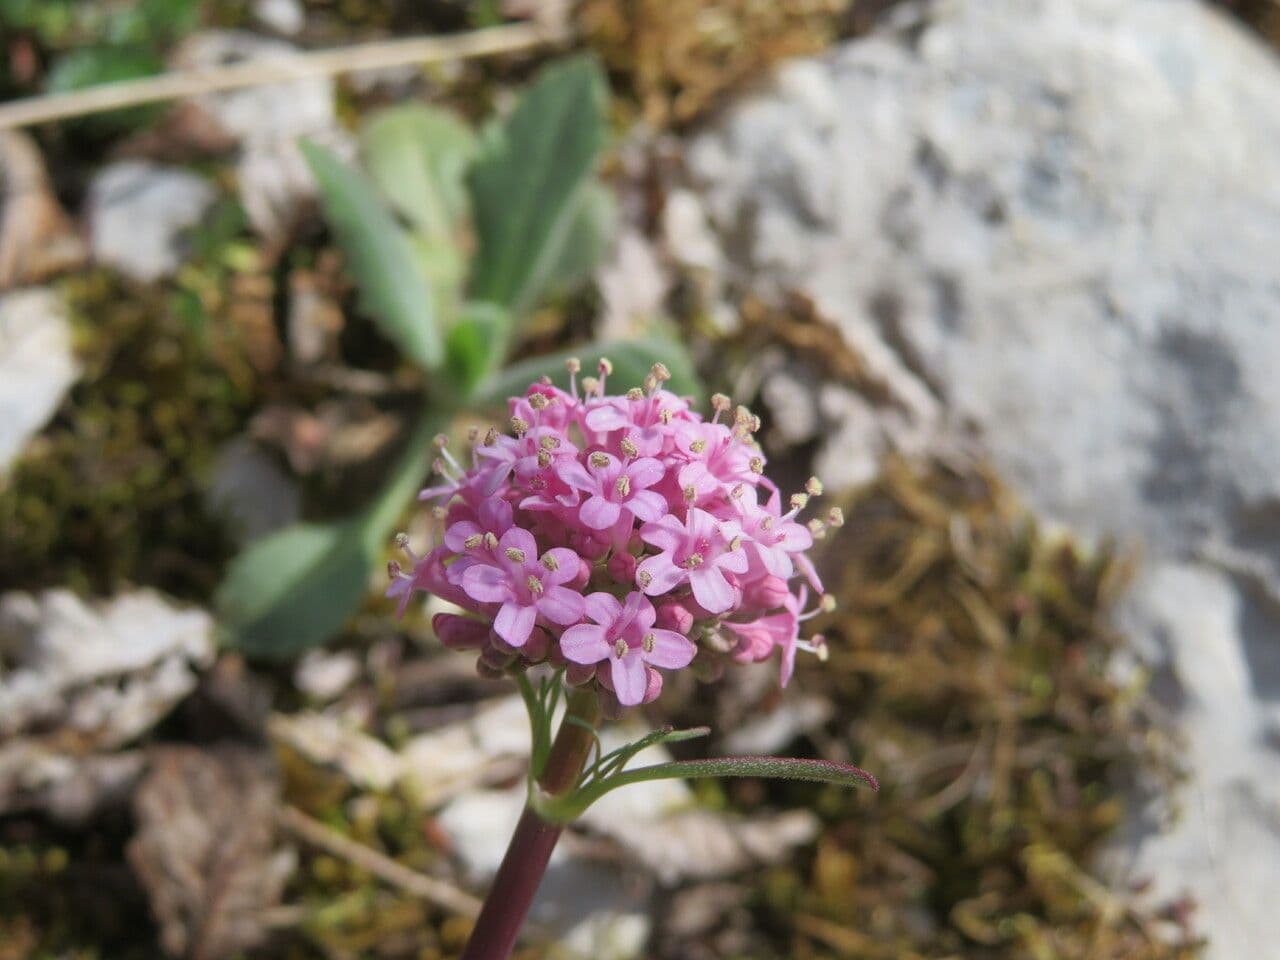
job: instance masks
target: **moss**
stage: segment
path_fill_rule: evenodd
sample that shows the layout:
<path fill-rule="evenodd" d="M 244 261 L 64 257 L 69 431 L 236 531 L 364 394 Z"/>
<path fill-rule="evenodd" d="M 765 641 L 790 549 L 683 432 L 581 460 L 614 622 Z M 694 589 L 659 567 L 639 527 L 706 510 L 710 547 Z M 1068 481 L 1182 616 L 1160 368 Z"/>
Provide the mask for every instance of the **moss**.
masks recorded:
<path fill-rule="evenodd" d="M 1138 766 L 1173 783 L 1172 746 L 1152 722 L 1145 694 L 1111 680 L 1110 663 L 1124 641 L 1108 625 L 1108 612 L 1125 579 L 1125 564 L 1106 545 L 1093 552 L 1039 530 L 989 473 L 893 465 L 873 488 L 844 505 L 848 523 L 823 548 L 840 608 L 819 625 L 831 643 L 829 664 L 804 663 L 795 686 L 833 699 L 837 719 L 813 739 L 873 770 L 885 787 L 875 796 L 799 784 L 729 792 L 738 806 L 809 807 L 826 822 L 820 839 L 808 859 L 771 870 L 751 894 L 751 957 L 966 958 L 973 960 L 1186 960 L 1198 952 L 1183 928 L 1104 885 L 1094 870 L 1095 857 L 1123 814 L 1120 782 Z"/>
<path fill-rule="evenodd" d="M 99 270 L 67 279 L 61 286 L 72 313 L 84 373 L 46 429 L 14 467 L 0 498 L 0 579 L 7 587 L 31 589 L 64 584 L 81 591 L 108 592 L 125 582 L 158 586 L 183 597 L 207 596 L 231 547 L 220 523 L 205 511 L 201 490 L 217 448 L 242 427 L 255 393 L 254 379 L 233 331 L 221 320 L 185 309 L 164 289 L 132 287 Z"/>

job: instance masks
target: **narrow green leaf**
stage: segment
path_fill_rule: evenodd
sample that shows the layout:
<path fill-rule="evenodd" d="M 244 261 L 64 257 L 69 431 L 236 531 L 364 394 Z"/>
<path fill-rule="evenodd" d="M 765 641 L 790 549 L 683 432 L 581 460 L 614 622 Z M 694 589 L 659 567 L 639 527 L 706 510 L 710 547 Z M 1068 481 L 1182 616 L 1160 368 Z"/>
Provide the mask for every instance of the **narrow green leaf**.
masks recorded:
<path fill-rule="evenodd" d="M 566 797 L 560 798 L 533 797 L 544 817 L 563 823 L 570 822 L 608 792 L 631 784 L 664 779 L 683 779 L 753 777 L 819 782 L 848 787 L 868 787 L 874 791 L 879 791 L 879 783 L 873 775 L 855 766 L 832 761 L 761 756 L 740 756 L 699 760 L 675 761 L 627 770 L 588 784 Z"/>
<path fill-rule="evenodd" d="M 320 645 L 333 636 L 356 610 L 367 590 L 370 574 L 389 537 L 394 524 L 420 484 L 430 455 L 430 437 L 442 427 L 442 417 L 426 414 L 419 422 L 406 452 L 381 491 L 362 513 L 330 524 L 306 523 L 293 525 L 253 543 L 234 560 L 214 599 L 221 624 L 229 631 L 231 644 L 249 655 L 272 658 L 287 657 Z"/>
<path fill-rule="evenodd" d="M 508 311 L 493 304 L 472 302 L 464 305 L 446 339 L 446 369 L 452 382 L 464 396 L 469 395 L 474 388 L 497 368 L 505 352 L 505 340 L 510 324 Z"/>
<path fill-rule="evenodd" d="M 548 275 L 546 285 L 548 292 L 572 289 L 590 277 L 603 258 L 615 233 L 617 224 L 617 206 L 612 192 L 599 183 L 590 181 L 585 183 L 573 201 L 574 207 L 572 217 L 557 260 Z"/>
<path fill-rule="evenodd" d="M 534 304 L 554 277 L 572 235 L 580 194 L 589 180 L 606 136 L 605 112 L 606 86 L 598 65 L 591 57 L 576 57 L 546 69 L 522 98 L 504 123 L 487 131 L 468 177 L 479 249 L 470 287 L 472 297 L 509 306 L 516 315 Z"/>
<path fill-rule="evenodd" d="M 655 362 L 662 361 L 673 375 L 667 388 L 680 395 L 701 396 L 702 387 L 694 370 L 692 361 L 681 341 L 662 331 L 657 331 L 640 340 L 585 344 L 581 347 L 532 358 L 509 366 L 480 386 L 474 395 L 475 403 L 494 404 L 503 402 L 510 396 L 522 394 L 528 385 L 542 376 L 547 376 L 561 386 L 567 385 L 568 376 L 563 363 L 569 357 L 579 357 L 585 374 L 593 375 L 600 358 L 607 355 L 615 370 L 606 383 L 609 390 L 616 393 L 641 384 Z"/>
<path fill-rule="evenodd" d="M 464 176 L 477 148 L 475 135 L 464 123 L 450 112 L 419 104 L 409 104 L 385 109 L 374 114 L 363 126 L 360 137 L 362 158 L 365 168 L 385 199 L 416 231 L 433 240 L 454 242 L 456 232 L 468 214 L 468 197 Z"/>
<path fill-rule="evenodd" d="M 386 334 L 418 365 L 428 370 L 437 367 L 444 356 L 433 308 L 431 292 L 422 266 L 407 238 L 364 175 L 342 163 L 332 152 L 317 144 L 304 141 L 300 147 L 319 186 L 322 206 L 359 287 L 362 305 Z"/>

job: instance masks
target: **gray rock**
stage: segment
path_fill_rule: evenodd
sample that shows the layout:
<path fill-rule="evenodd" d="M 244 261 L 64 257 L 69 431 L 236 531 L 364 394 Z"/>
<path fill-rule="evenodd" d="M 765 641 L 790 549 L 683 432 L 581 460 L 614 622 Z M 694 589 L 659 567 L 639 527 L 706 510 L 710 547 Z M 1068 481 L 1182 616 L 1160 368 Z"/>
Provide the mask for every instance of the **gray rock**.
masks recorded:
<path fill-rule="evenodd" d="M 113 267 L 139 282 L 152 282 L 175 272 L 183 260 L 182 235 L 199 222 L 216 197 L 215 189 L 203 179 L 184 170 L 164 168 L 140 161 L 125 161 L 108 165 L 95 175 L 90 185 L 87 214 L 91 235 L 91 255 L 97 262 Z"/>
<path fill-rule="evenodd" d="M 79 374 L 79 367 L 72 348 L 72 333 L 64 302 L 54 291 L 43 288 L 27 288 L 0 296 L 0 475 L 4 472 L 29 438 L 46 424 Z"/>
<path fill-rule="evenodd" d="M 1192 892 L 1215 958 L 1279 955 L 1280 917 L 1266 896 L 1280 881 L 1280 809 L 1270 729 L 1280 697 L 1280 300 L 1280 71 L 1272 54 L 1224 16 L 1192 0 L 963 0 L 904 8 L 902 22 L 823 58 L 786 66 L 771 92 L 743 105 L 691 148 L 690 165 L 739 287 L 770 297 L 793 289 L 806 294 L 899 398 L 890 411 L 922 434 L 951 437 L 972 430 L 1034 506 L 1088 534 L 1113 533 L 1145 550 L 1151 564 L 1127 615 L 1130 630 L 1162 678 L 1161 689 L 1185 722 L 1193 748 L 1185 818 L 1171 829 L 1138 831 L 1133 863 L 1167 893 Z M 850 437 L 835 436 L 820 455 L 834 463 L 863 460 L 882 441 L 857 409 Z"/>

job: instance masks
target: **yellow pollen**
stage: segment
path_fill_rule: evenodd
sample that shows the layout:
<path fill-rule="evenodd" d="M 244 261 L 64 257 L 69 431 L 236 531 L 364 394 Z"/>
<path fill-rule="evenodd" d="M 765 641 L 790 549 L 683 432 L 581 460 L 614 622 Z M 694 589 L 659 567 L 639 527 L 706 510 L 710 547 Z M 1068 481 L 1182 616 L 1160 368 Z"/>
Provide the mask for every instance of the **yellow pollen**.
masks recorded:
<path fill-rule="evenodd" d="M 711 404 L 714 410 L 721 412 L 726 411 L 732 406 L 732 399 L 726 395 L 718 392 L 711 397 Z"/>
<path fill-rule="evenodd" d="M 654 651 L 656 644 L 656 636 L 652 633 L 646 633 L 642 640 L 642 647 L 645 653 L 651 653 Z"/>
<path fill-rule="evenodd" d="M 610 360 L 606 357 L 601 357 L 598 365 L 598 369 L 601 374 L 606 376 L 613 373 L 613 366 Z"/>
<path fill-rule="evenodd" d="M 541 557 L 541 562 L 544 567 L 550 571 L 557 571 L 559 568 L 559 563 L 551 553 L 546 553 Z"/>
<path fill-rule="evenodd" d="M 464 539 L 464 546 L 468 549 L 474 549 L 479 547 L 483 541 L 484 537 L 480 534 L 475 534 Z"/>
<path fill-rule="evenodd" d="M 643 588 L 649 586 L 652 582 L 652 575 L 647 571 L 638 571 L 637 578 L 638 584 Z"/>
<path fill-rule="evenodd" d="M 491 531 L 485 533 L 483 540 L 485 547 L 492 550 L 498 546 L 498 537 Z"/>
<path fill-rule="evenodd" d="M 542 582 L 537 576 L 529 575 L 526 582 L 528 588 L 531 593 L 540 594 L 543 592 L 543 586 Z"/>
<path fill-rule="evenodd" d="M 732 489 L 730 494 L 733 499 L 739 499 L 743 497 L 746 489 L 745 484 L 738 484 Z"/>
<path fill-rule="evenodd" d="M 656 362 L 652 367 L 650 373 L 657 381 L 664 382 L 669 380 L 673 377 L 666 365 L 660 362 Z"/>
<path fill-rule="evenodd" d="M 544 449 L 537 454 L 537 462 L 540 468 L 546 468 L 550 466 L 553 460 L 552 454 L 548 451 Z"/>
<path fill-rule="evenodd" d="M 620 447 L 626 456 L 633 457 L 638 454 L 638 448 L 629 437 L 625 437 L 620 441 Z"/>
<path fill-rule="evenodd" d="M 658 385 L 657 379 L 650 374 L 645 377 L 643 382 L 644 390 L 647 392 L 651 393 L 657 389 Z"/>
<path fill-rule="evenodd" d="M 812 496 L 818 496 L 822 495 L 824 491 L 824 487 L 819 478 L 815 476 L 811 476 L 806 484 L 806 492 Z"/>
<path fill-rule="evenodd" d="M 760 529 L 768 531 L 773 527 L 774 519 L 772 516 L 766 515 L 760 520 L 759 525 Z"/>
<path fill-rule="evenodd" d="M 559 438 L 553 435 L 545 435 L 539 439 L 539 446 L 544 450 L 551 450 L 555 449 L 559 446 L 560 442 Z"/>
<path fill-rule="evenodd" d="M 510 423 L 511 431 L 518 437 L 523 437 L 527 432 L 529 428 L 529 424 L 521 418 L 517 417 L 512 417 Z"/>
<path fill-rule="evenodd" d="M 575 357 L 566 358 L 565 365 L 566 371 L 572 374 L 576 374 L 580 372 L 581 368 L 581 363 L 579 358 Z"/>
<path fill-rule="evenodd" d="M 408 533 L 400 532 L 395 535 L 395 543 L 399 549 L 404 550 L 408 548 L 409 544 L 409 538 L 407 534 Z"/>
<path fill-rule="evenodd" d="M 686 502 L 691 504 L 697 501 L 697 491 L 693 485 L 687 485 L 683 488 L 682 493 L 683 497 Z"/>
<path fill-rule="evenodd" d="M 696 454 L 701 454 L 706 449 L 707 443 L 705 439 L 699 439 L 690 443 L 690 450 Z"/>
<path fill-rule="evenodd" d="M 518 548 L 510 547 L 505 550 L 505 556 L 511 561 L 517 563 L 524 563 L 526 559 L 526 554 Z"/>
<path fill-rule="evenodd" d="M 491 426 L 486 432 L 483 438 L 483 445 L 487 446 L 491 446 L 495 444 L 498 436 L 497 430 Z"/>
<path fill-rule="evenodd" d="M 825 594 L 821 596 L 820 605 L 820 609 L 824 612 L 829 613 L 834 611 L 838 605 L 836 599 L 833 595 Z"/>
<path fill-rule="evenodd" d="M 736 536 L 730 541 L 729 548 L 731 552 L 735 552 L 741 550 L 743 542 L 742 536 Z"/>
<path fill-rule="evenodd" d="M 606 454 L 598 451 L 590 455 L 589 460 L 591 466 L 598 468 L 607 468 L 610 464 L 610 457 Z"/>
<path fill-rule="evenodd" d="M 754 473 L 758 475 L 763 473 L 764 462 L 762 458 L 758 456 L 753 456 L 749 462 L 749 469 Z"/>
<path fill-rule="evenodd" d="M 700 553 L 693 553 L 683 562 L 682 566 L 687 569 L 692 570 L 700 566 L 703 562 L 704 558 Z"/>
<path fill-rule="evenodd" d="M 438 449 L 444 449 L 448 444 L 448 437 L 444 434 L 437 434 L 433 439 L 433 445 Z"/>
<path fill-rule="evenodd" d="M 795 510 L 800 510 L 807 506 L 809 498 L 808 494 L 798 493 L 790 496 L 790 506 Z"/>
<path fill-rule="evenodd" d="M 673 413 L 670 409 L 664 408 L 659 412 L 659 418 L 664 425 L 669 425 L 673 418 Z"/>
<path fill-rule="evenodd" d="M 615 488 L 618 494 L 625 497 L 629 495 L 631 491 L 631 483 L 629 477 L 622 475 L 617 478 Z"/>
<path fill-rule="evenodd" d="M 627 391 L 626 396 L 629 401 L 641 401 L 644 397 L 644 393 L 639 387 L 633 387 Z"/>
<path fill-rule="evenodd" d="M 536 393 L 529 397 L 529 403 L 532 409 L 539 411 L 545 409 L 548 405 L 548 398 L 544 395 L 540 393 Z"/>
<path fill-rule="evenodd" d="M 617 659 L 621 659 L 625 657 L 629 649 L 628 645 L 624 639 L 620 638 L 615 642 L 614 652 Z"/>
<path fill-rule="evenodd" d="M 830 526 L 837 528 L 842 527 L 845 521 L 842 510 L 838 507 L 832 507 L 828 513 L 827 521 Z"/>
<path fill-rule="evenodd" d="M 599 381 L 594 377 L 585 377 L 582 381 L 582 386 L 585 393 L 590 394 L 596 393 L 599 387 Z"/>

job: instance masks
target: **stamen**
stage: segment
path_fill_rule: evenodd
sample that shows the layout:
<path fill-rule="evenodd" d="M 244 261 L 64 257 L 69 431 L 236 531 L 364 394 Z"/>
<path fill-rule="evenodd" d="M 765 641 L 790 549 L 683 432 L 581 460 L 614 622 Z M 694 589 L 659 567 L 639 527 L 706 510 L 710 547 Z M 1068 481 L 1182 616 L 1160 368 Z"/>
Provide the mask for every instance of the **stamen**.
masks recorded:
<path fill-rule="evenodd" d="M 749 468 L 752 473 L 759 475 L 763 474 L 764 464 L 763 458 L 759 456 L 752 456 L 749 461 Z"/>
<path fill-rule="evenodd" d="M 813 496 L 819 496 L 823 494 L 824 490 L 824 486 L 819 478 L 815 476 L 811 476 L 806 483 L 806 492 Z"/>
<path fill-rule="evenodd" d="M 484 539 L 483 534 L 474 534 L 464 539 L 464 546 L 468 549 L 476 549 L 483 543 Z"/>
<path fill-rule="evenodd" d="M 533 393 L 528 399 L 529 404 L 534 411 L 540 411 L 544 409 L 549 405 L 549 401 L 545 394 L 537 393 Z"/>
<path fill-rule="evenodd" d="M 664 425 L 668 425 L 672 422 L 673 416 L 673 411 L 664 407 L 659 413 L 659 419 Z"/>
<path fill-rule="evenodd" d="M 407 551 L 409 546 L 409 537 L 407 533 L 403 532 L 400 532 L 395 535 L 394 542 L 399 549 Z"/>
<path fill-rule="evenodd" d="M 598 364 L 598 370 L 602 378 L 612 374 L 614 369 L 610 360 L 606 357 L 601 357 Z"/>
<path fill-rule="evenodd" d="M 660 362 L 655 362 L 652 367 L 650 373 L 658 382 L 666 382 L 673 378 L 667 366 Z"/>
<path fill-rule="evenodd" d="M 601 469 L 609 466 L 611 461 L 609 455 L 599 451 L 590 454 L 589 461 L 592 466 Z"/>
<path fill-rule="evenodd" d="M 498 537 L 491 531 L 484 533 L 483 540 L 484 546 L 492 551 L 498 547 Z"/>
<path fill-rule="evenodd" d="M 565 365 L 566 369 L 570 375 L 575 375 L 581 371 L 581 363 L 579 358 L 575 357 L 570 357 L 565 360 Z"/>
<path fill-rule="evenodd" d="M 646 633 L 642 639 L 642 648 L 645 653 L 652 653 L 656 646 L 656 636 L 652 633 Z"/>
<path fill-rule="evenodd" d="M 631 489 L 631 483 L 629 477 L 624 474 L 618 477 L 615 484 L 615 488 L 618 494 L 625 497 L 630 495 Z"/>
<path fill-rule="evenodd" d="M 559 569 L 559 563 L 552 554 L 549 552 L 542 556 L 541 562 L 544 567 L 550 571 L 554 572 Z"/>
<path fill-rule="evenodd" d="M 643 588 L 648 587 L 652 582 L 652 576 L 648 571 L 640 570 L 637 575 L 637 583 Z"/>
<path fill-rule="evenodd" d="M 657 380 L 651 373 L 644 378 L 643 384 L 645 392 L 651 395 L 657 390 L 659 385 Z"/>
<path fill-rule="evenodd" d="M 532 594 L 541 594 L 544 588 L 541 580 L 536 575 L 528 575 L 526 583 L 527 587 Z"/>
<path fill-rule="evenodd" d="M 528 432 L 529 428 L 528 422 L 519 417 L 512 417 L 510 421 L 510 427 L 517 438 L 521 438 Z"/>
<path fill-rule="evenodd" d="M 448 438 L 445 434 L 442 433 L 434 435 L 433 439 L 433 445 L 439 450 L 444 450 L 448 445 Z"/>
<path fill-rule="evenodd" d="M 740 499 L 744 496 L 746 489 L 745 484 L 739 483 L 732 488 L 730 495 L 733 499 Z"/>
<path fill-rule="evenodd" d="M 730 552 L 736 552 L 742 549 L 743 539 L 741 536 L 736 536 L 729 542 L 729 548 Z"/>
<path fill-rule="evenodd" d="M 629 457 L 634 457 L 638 455 L 638 448 L 630 437 L 625 437 L 620 441 L 620 446 L 623 452 Z"/>
<path fill-rule="evenodd" d="M 433 518 L 439 520 L 443 520 L 447 518 L 448 512 L 446 508 L 440 505 L 436 505 L 431 508 Z"/>
<path fill-rule="evenodd" d="M 553 461 L 552 455 L 548 450 L 544 449 L 539 451 L 537 458 L 537 462 L 540 468 L 544 469 L 550 466 Z"/>
<path fill-rule="evenodd" d="M 809 495 L 805 493 L 798 493 L 792 495 L 789 502 L 793 511 L 798 511 L 803 510 L 808 503 L 809 499 Z"/>
<path fill-rule="evenodd" d="M 484 446 L 492 446 L 497 442 L 498 434 L 494 427 L 489 427 L 485 434 L 482 441 Z"/>
<path fill-rule="evenodd" d="M 771 515 L 765 515 L 759 522 L 760 529 L 767 531 L 773 528 L 775 518 Z"/>
<path fill-rule="evenodd" d="M 828 594 L 823 594 L 820 600 L 819 605 L 820 610 L 825 613 L 831 613 L 837 608 L 837 601 L 834 595 Z"/>
<path fill-rule="evenodd" d="M 711 398 L 711 404 L 715 413 L 712 423 L 718 422 L 720 414 L 728 411 L 732 406 L 732 399 L 723 393 L 716 393 Z"/>
<path fill-rule="evenodd" d="M 699 553 L 694 552 L 683 562 L 682 566 L 686 569 L 693 570 L 700 566 L 704 561 L 703 556 Z"/>
<path fill-rule="evenodd" d="M 829 511 L 827 517 L 827 522 L 831 527 L 836 528 L 843 527 L 845 520 L 841 508 L 837 507 L 832 507 Z"/>
<path fill-rule="evenodd" d="M 582 381 L 582 387 L 585 395 L 589 396 L 598 392 L 601 388 L 600 381 L 594 377 L 584 377 Z"/>
<path fill-rule="evenodd" d="M 624 638 L 620 638 L 615 642 L 614 652 L 617 659 L 623 659 L 626 655 L 629 649 L 628 645 Z"/>
<path fill-rule="evenodd" d="M 692 453 L 699 454 L 703 453 L 707 446 L 707 441 L 704 439 L 697 439 L 690 443 L 690 449 Z"/>
<path fill-rule="evenodd" d="M 511 561 L 517 563 L 524 563 L 526 559 L 526 554 L 521 549 L 510 547 L 505 550 L 505 556 Z"/>
<path fill-rule="evenodd" d="M 816 518 L 809 521 L 807 526 L 813 536 L 818 539 L 824 538 L 827 530 L 825 523 L 821 520 Z"/>
<path fill-rule="evenodd" d="M 393 559 L 388 561 L 387 566 L 387 570 L 388 574 L 391 579 L 397 579 L 401 577 L 402 573 L 402 568 L 399 562 Z"/>
<path fill-rule="evenodd" d="M 681 492 L 686 503 L 691 504 L 695 503 L 698 499 L 696 488 L 691 484 L 685 486 Z"/>
<path fill-rule="evenodd" d="M 545 435 L 539 439 L 539 446 L 544 450 L 554 450 L 560 445 L 560 441 L 559 437 L 552 435 Z"/>
<path fill-rule="evenodd" d="M 629 401 L 636 402 L 644 399 L 644 393 L 639 387 L 633 387 L 627 391 L 626 396 Z"/>

